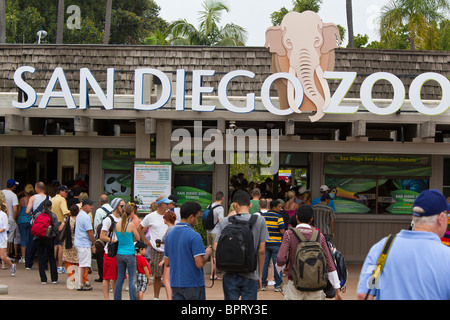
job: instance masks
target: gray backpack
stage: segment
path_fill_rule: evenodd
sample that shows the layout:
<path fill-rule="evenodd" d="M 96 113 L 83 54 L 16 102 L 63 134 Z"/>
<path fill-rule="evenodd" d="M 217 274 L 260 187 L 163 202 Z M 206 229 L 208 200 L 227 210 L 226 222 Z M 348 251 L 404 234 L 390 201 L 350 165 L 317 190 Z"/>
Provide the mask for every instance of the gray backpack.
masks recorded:
<path fill-rule="evenodd" d="M 310 240 L 308 241 L 298 229 L 294 228 L 290 228 L 299 240 L 300 242 L 297 247 L 295 255 L 294 265 L 292 267 L 292 275 L 294 284 L 297 289 L 301 291 L 317 291 L 322 290 L 326 287 L 328 278 L 326 264 L 326 257 L 325 252 L 319 242 L 320 231 L 314 229 Z"/>

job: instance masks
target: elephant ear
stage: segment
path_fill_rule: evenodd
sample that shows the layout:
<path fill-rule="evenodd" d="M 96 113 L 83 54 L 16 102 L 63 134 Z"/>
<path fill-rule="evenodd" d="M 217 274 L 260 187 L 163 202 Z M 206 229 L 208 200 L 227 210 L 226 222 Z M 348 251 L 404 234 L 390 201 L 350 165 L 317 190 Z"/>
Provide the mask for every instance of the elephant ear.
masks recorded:
<path fill-rule="evenodd" d="M 283 36 L 282 32 L 281 27 L 269 27 L 266 31 L 265 37 L 266 37 L 265 47 L 268 48 L 271 53 L 275 53 L 279 55 L 280 56 L 286 56 L 287 52 L 282 42 L 282 36 Z"/>
<path fill-rule="evenodd" d="M 324 22 L 322 31 L 323 37 L 323 44 L 321 48 L 321 52 L 323 53 L 327 53 L 337 48 L 338 47 L 338 43 L 341 43 L 340 33 L 338 28 L 335 24 L 329 23 L 325 23 Z"/>

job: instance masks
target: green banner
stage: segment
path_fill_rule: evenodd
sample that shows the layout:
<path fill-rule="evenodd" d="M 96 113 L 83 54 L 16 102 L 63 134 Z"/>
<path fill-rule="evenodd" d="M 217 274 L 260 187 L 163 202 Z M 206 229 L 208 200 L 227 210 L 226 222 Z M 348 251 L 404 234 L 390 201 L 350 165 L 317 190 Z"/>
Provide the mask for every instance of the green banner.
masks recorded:
<path fill-rule="evenodd" d="M 194 201 L 198 203 L 202 208 L 203 212 L 212 201 L 212 194 L 203 190 L 193 187 L 184 186 L 180 186 L 175 188 L 174 189 L 175 196 L 178 198 L 178 205 L 180 206 L 186 202 L 190 201 Z"/>

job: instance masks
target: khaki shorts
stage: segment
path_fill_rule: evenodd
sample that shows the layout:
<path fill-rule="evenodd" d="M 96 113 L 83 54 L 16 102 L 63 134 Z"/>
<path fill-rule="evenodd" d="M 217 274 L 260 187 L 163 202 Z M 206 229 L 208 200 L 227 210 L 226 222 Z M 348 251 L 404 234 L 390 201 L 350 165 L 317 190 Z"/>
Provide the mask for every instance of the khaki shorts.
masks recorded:
<path fill-rule="evenodd" d="M 207 243 L 208 247 L 210 244 L 213 248 L 214 247 L 215 237 L 216 239 L 216 234 L 212 233 L 207 233 Z M 211 256 L 214 257 L 215 257 L 215 251 L 213 251 Z"/>
<path fill-rule="evenodd" d="M 151 251 L 150 258 L 150 266 L 151 274 L 155 277 L 161 277 L 163 274 L 163 267 L 159 266 L 160 262 L 163 260 L 164 256 L 164 252 L 160 252 L 156 250 L 152 247 L 150 247 Z"/>
<path fill-rule="evenodd" d="M 310 292 L 297 290 L 292 280 L 290 280 L 283 286 L 283 290 L 284 300 L 324 300 L 325 296 L 323 290 L 317 291 L 312 291 Z"/>

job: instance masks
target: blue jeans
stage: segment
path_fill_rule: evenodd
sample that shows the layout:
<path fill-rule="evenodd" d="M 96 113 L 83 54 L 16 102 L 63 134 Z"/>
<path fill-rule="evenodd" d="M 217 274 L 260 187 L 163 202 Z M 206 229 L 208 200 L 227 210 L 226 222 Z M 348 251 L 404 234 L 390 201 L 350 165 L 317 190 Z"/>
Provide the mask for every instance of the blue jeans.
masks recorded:
<path fill-rule="evenodd" d="M 122 289 L 125 278 L 126 270 L 128 271 L 128 275 L 129 291 L 130 300 L 137 300 L 136 288 L 137 270 L 136 255 L 123 255 L 117 254 L 116 258 L 117 262 L 118 276 L 116 285 L 114 293 L 114 300 L 122 300 Z"/>
<path fill-rule="evenodd" d="M 205 287 L 203 286 L 201 287 L 172 287 L 172 300 L 206 300 L 206 296 Z"/>
<path fill-rule="evenodd" d="M 259 286 L 259 280 L 254 280 L 238 274 L 225 273 L 222 280 L 223 284 L 224 300 L 239 300 L 240 296 L 242 300 L 257 300 L 257 294 Z"/>
<path fill-rule="evenodd" d="M 18 226 L 21 239 L 21 247 L 27 247 L 29 240 L 30 236 L 32 239 L 33 237 L 31 234 L 31 226 L 30 222 L 25 222 L 27 223 L 18 223 Z"/>
<path fill-rule="evenodd" d="M 267 285 L 268 270 L 270 261 L 271 259 L 273 263 L 274 276 L 275 282 L 275 287 L 280 287 L 282 283 L 282 280 L 276 269 L 276 261 L 278 252 L 280 248 L 280 245 L 276 245 L 268 244 L 266 242 L 265 249 L 265 259 L 262 277 L 262 285 L 265 286 Z"/>

